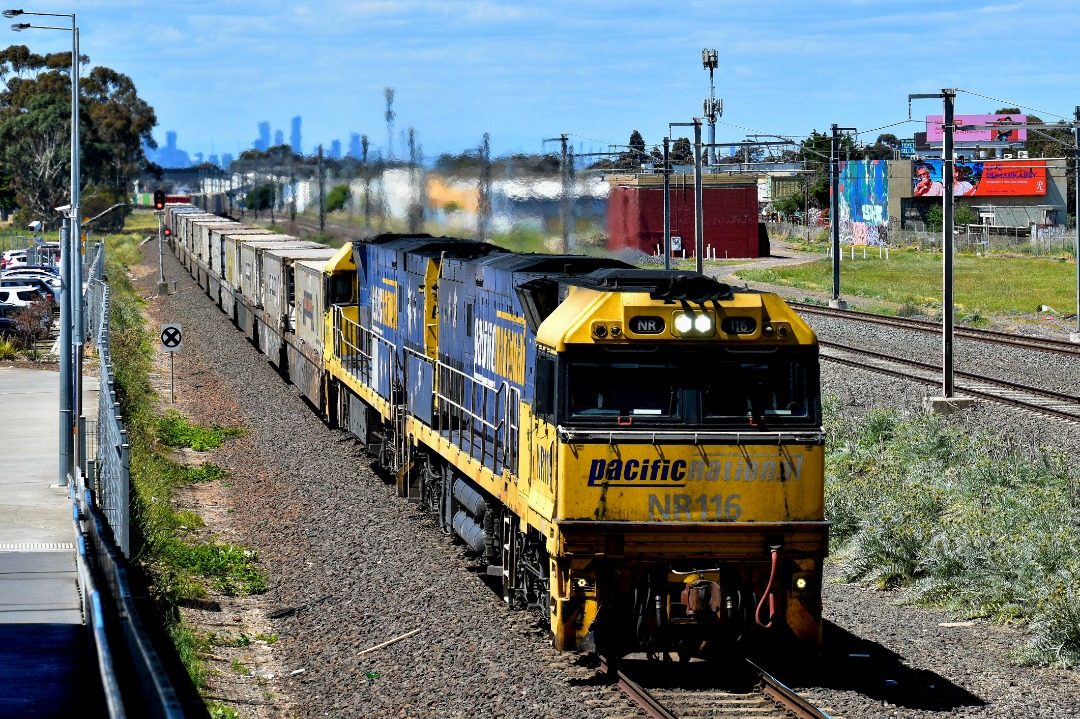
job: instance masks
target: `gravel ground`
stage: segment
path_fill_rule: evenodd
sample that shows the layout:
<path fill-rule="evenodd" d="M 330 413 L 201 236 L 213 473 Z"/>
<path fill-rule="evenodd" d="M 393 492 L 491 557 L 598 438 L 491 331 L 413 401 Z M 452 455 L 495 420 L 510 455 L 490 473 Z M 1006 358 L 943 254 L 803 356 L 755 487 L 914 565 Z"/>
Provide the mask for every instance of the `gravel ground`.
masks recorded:
<path fill-rule="evenodd" d="M 229 481 L 191 493 L 211 531 L 255 548 L 270 577 L 270 592 L 241 602 L 223 602 L 224 612 L 187 612 L 188 619 L 212 629 L 242 624 L 279 638 L 241 655 L 262 673 L 247 677 L 223 668 L 229 655 L 222 651 L 218 695 L 251 717 L 334 716 L 407 717 L 614 717 L 639 715 L 612 687 L 591 685 L 592 671 L 549 649 L 544 633 L 529 615 L 509 611 L 477 574 L 462 550 L 372 471 L 369 462 L 347 436 L 328 428 L 211 304 L 173 258 L 166 255 L 166 277 L 178 287 L 169 297 L 150 299 L 152 320 L 183 323 L 185 349 L 175 357 L 178 407 L 199 421 L 243 425 L 249 432 L 208 458 L 233 473 Z M 1075 672 L 1010 666 L 1005 654 L 1023 640 L 1022 631 L 978 622 L 952 627 L 948 614 L 897 606 L 901 594 L 830 583 L 825 588 L 827 658 L 820 674 L 794 681 L 836 717 L 1074 717 L 1080 704 L 1080 683 Z M 824 388 L 857 414 L 875 406 L 900 406 L 918 411 L 930 388 L 823 365 Z M 980 403 L 949 421 L 994 426 L 1029 441 L 1078 451 L 1076 427 Z M 138 272 L 144 296 L 154 293 L 157 258 L 153 272 Z M 849 327 L 830 328 L 811 320 L 824 339 L 855 331 Z M 359 652 L 417 629 L 419 633 L 359 657 Z M 893 346 L 909 355 L 915 339 L 896 338 Z M 1079 387 L 1075 363 L 1064 382 Z M 280 619 L 269 618 L 281 609 L 296 609 Z M 159 361 L 167 383 L 167 358 Z M 1021 359 L 997 359 L 1006 367 Z"/>

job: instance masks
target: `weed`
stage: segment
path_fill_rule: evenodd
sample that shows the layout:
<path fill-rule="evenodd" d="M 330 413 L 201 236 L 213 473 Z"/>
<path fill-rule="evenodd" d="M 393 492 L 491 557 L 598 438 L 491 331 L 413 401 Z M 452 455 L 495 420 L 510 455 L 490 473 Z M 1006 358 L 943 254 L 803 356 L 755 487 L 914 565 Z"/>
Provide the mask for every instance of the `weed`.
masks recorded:
<path fill-rule="evenodd" d="M 221 446 L 225 440 L 242 435 L 244 430 L 237 428 L 224 428 L 216 424 L 206 427 L 194 424 L 188 419 L 175 410 L 168 410 L 165 415 L 159 419 L 157 427 L 159 440 L 165 445 L 171 447 L 189 447 L 197 451 L 207 451 Z"/>
<path fill-rule="evenodd" d="M 250 646 L 252 639 L 242 632 L 237 637 L 225 636 L 219 636 L 213 633 L 211 636 L 213 643 L 218 646 L 240 648 Z"/>
<path fill-rule="evenodd" d="M 0 360 L 13 360 L 18 356 L 18 352 L 14 343 L 6 339 L 0 339 Z"/>
<path fill-rule="evenodd" d="M 274 634 L 267 635 L 263 633 L 260 633 L 255 636 L 254 640 L 260 642 L 264 642 L 267 644 L 272 645 L 276 643 L 278 639 L 278 635 Z"/>
<path fill-rule="evenodd" d="M 249 673 L 249 671 L 245 665 L 239 660 L 234 658 L 231 662 L 230 666 L 232 670 L 236 673 L 245 675 Z"/>
<path fill-rule="evenodd" d="M 211 719 L 240 719 L 239 713 L 234 709 L 218 702 L 214 701 L 209 701 L 205 704 Z"/>
<path fill-rule="evenodd" d="M 174 520 L 176 528 L 184 530 L 200 529 L 206 526 L 203 519 L 193 512 L 188 510 L 182 510 L 175 513 Z"/>
<path fill-rule="evenodd" d="M 265 592 L 267 588 L 265 579 L 256 566 L 256 554 L 252 551 L 236 545 L 214 543 L 190 544 L 172 537 L 161 549 L 161 555 L 180 576 L 199 577 L 210 581 L 217 591 L 228 596 L 243 596 Z"/>
<path fill-rule="evenodd" d="M 229 476 L 227 472 L 222 468 L 211 463 L 206 463 L 198 467 L 185 468 L 184 475 L 184 479 L 185 483 L 198 483 L 218 480 Z"/>

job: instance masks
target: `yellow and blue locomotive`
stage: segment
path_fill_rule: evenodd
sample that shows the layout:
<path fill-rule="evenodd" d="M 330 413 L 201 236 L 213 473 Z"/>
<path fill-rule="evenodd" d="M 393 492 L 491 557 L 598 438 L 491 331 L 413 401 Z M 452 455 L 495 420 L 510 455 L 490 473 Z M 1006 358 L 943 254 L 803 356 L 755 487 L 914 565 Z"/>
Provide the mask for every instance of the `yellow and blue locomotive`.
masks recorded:
<path fill-rule="evenodd" d="M 505 601 L 545 611 L 558 649 L 595 650 L 612 657 L 636 651 L 699 654 L 755 633 L 816 647 L 821 637 L 820 581 L 828 534 L 823 515 L 823 455 L 816 338 L 804 322 L 773 294 L 741 291 L 694 273 L 637 269 L 614 260 L 589 257 L 517 254 L 479 243 L 449 238 L 387 236 L 355 244 L 327 266 L 327 275 L 356 276 L 356 306 L 334 306 L 326 323 L 327 417 L 355 431 L 396 473 L 399 493 L 427 506 L 445 529 L 464 540 L 502 581 Z"/>

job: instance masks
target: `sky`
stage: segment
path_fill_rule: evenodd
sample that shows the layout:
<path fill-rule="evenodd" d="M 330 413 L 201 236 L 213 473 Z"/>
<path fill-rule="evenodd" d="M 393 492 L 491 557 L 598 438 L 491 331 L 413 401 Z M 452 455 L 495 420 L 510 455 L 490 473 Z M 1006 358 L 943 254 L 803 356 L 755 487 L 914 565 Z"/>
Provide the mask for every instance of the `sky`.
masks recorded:
<path fill-rule="evenodd" d="M 925 129 L 922 122 L 909 122 L 908 95 L 957 88 L 957 114 L 991 113 L 1002 107 L 1018 107 L 1051 122 L 1071 115 L 1080 102 L 1080 6 L 1071 0 L 1037 2 L 896 3 L 861 0 L 20 0 L 22 10 L 77 14 L 82 54 L 133 79 L 140 96 L 156 108 L 155 139 L 165 144 L 165 131 L 176 131 L 180 148 L 190 153 L 235 155 L 253 145 L 261 120 L 290 137 L 290 118 L 303 116 L 303 152 L 340 140 L 348 148 L 350 132 L 368 135 L 373 152 L 407 156 L 404 134 L 413 127 L 425 158 L 474 149 L 490 133 L 492 153 L 558 151 L 559 143 L 547 140 L 567 133 L 575 153 L 606 151 L 640 131 L 649 147 L 661 143 L 670 123 L 692 122 L 709 93 L 709 72 L 702 67 L 704 47 L 716 49 L 715 96 L 724 102 L 716 142 L 738 142 L 749 134 L 772 134 L 797 139 L 831 124 L 858 129 L 860 141 L 872 143 L 882 131 L 903 138 Z M 70 48 L 70 35 L 36 29 L 10 35 L 9 44 L 27 44 L 35 52 L 60 52 Z M 909 117 L 942 114 L 941 100 L 914 100 Z M 396 114 L 392 139 L 388 135 L 384 88 L 394 88 Z M 669 127 L 673 137 L 692 136 L 692 127 Z"/>

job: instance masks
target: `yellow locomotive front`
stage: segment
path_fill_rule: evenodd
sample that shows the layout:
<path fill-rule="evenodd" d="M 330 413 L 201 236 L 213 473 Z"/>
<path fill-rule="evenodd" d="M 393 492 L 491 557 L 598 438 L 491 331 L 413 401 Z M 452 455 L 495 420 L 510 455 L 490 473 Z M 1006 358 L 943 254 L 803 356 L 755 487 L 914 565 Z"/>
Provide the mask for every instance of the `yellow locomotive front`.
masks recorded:
<path fill-rule="evenodd" d="M 534 403 L 524 441 L 530 479 L 549 486 L 553 502 L 546 534 L 552 631 L 558 648 L 593 650 L 612 658 L 636 651 L 704 656 L 759 637 L 769 644 L 795 643 L 815 648 L 821 640 L 821 572 L 828 545 L 823 496 L 824 438 L 821 423 L 816 336 L 775 294 L 739 292 L 695 274 L 661 281 L 637 272 L 632 281 L 613 275 L 576 286 L 538 328 Z"/>

